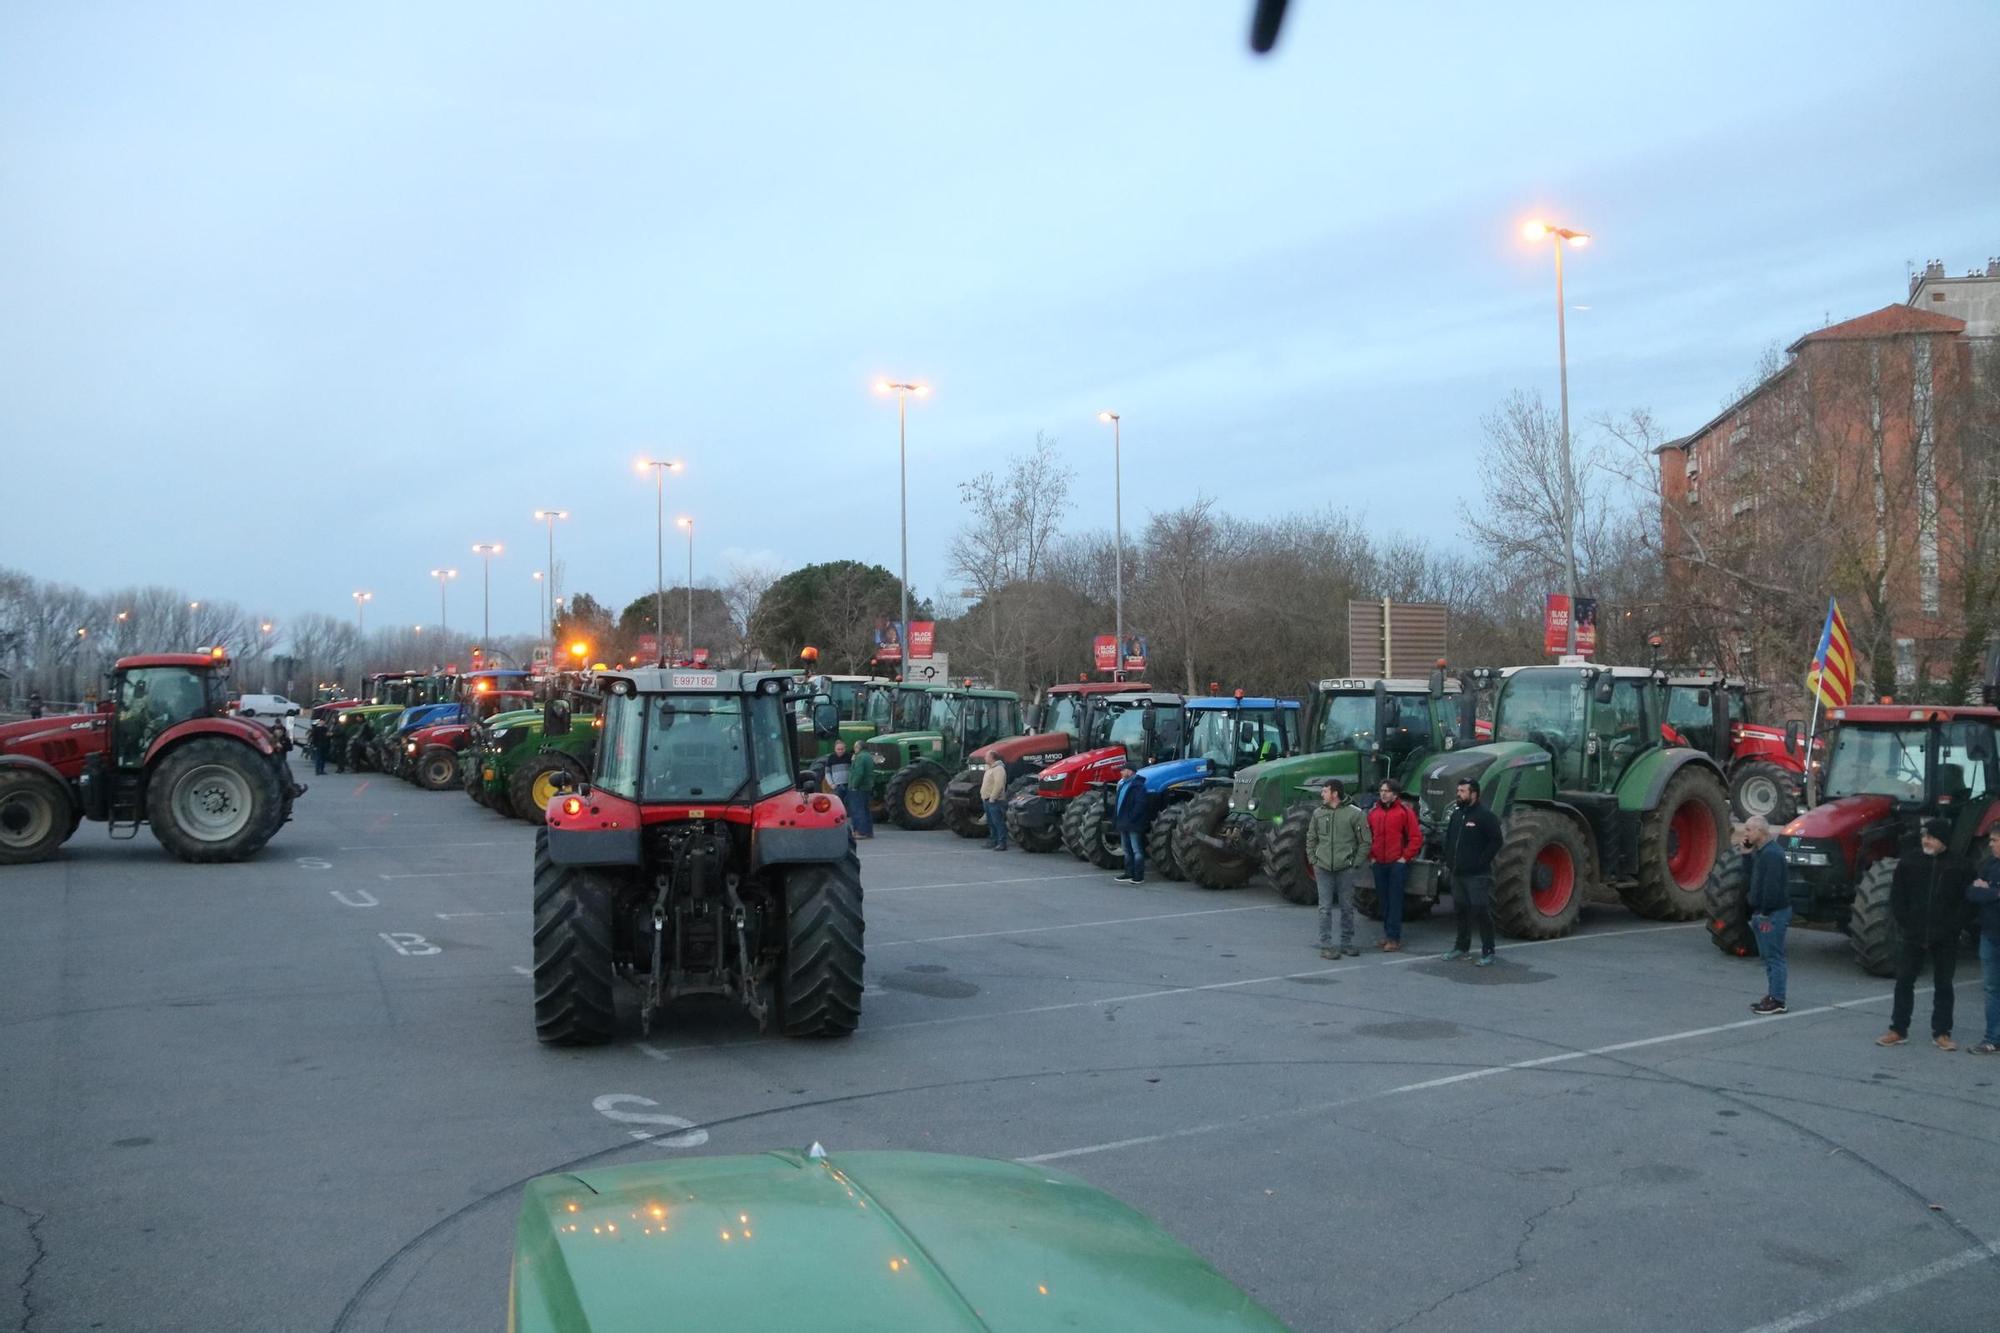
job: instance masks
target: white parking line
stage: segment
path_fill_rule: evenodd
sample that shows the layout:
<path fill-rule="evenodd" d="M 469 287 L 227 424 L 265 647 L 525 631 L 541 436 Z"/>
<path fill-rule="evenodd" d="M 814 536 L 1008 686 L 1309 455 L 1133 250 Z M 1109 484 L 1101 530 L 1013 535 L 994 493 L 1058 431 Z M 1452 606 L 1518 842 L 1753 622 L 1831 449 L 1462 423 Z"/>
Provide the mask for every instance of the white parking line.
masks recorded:
<path fill-rule="evenodd" d="M 501 870 L 477 870 L 473 871 L 379 874 L 378 878 L 389 881 L 429 878 L 494 876 L 508 873 Z"/>
<path fill-rule="evenodd" d="M 952 882 L 871 888 L 865 888 L 865 894 L 877 894 L 948 888 L 1056 881 L 1086 878 L 1103 878 L 1109 873 L 1101 870 L 1063 875 L 1025 877 L 975 881 Z"/>
<path fill-rule="evenodd" d="M 520 965 L 513 965 L 512 970 L 516 973 L 525 976 L 532 977 L 533 973 L 532 968 Z"/>
<path fill-rule="evenodd" d="M 511 839 L 490 841 L 452 842 L 417 841 L 401 844 L 376 844 L 338 847 L 338 851 L 387 850 L 391 851 L 426 850 L 434 847 L 441 848 L 488 847 L 500 846 L 517 847 L 528 845 L 528 839 Z"/>
<path fill-rule="evenodd" d="M 1041 933 L 1221 914 L 1275 910 L 1289 904 L 1262 904 L 1250 906 L 1186 911 L 1045 926 L 937 936 L 903 940 L 871 941 L 868 947 L 879 948 Z"/>
<path fill-rule="evenodd" d="M 1877 1282 L 1825 1303 L 1798 1311 L 1779 1320 L 1757 1326 L 1746 1333 L 1790 1333 L 1838 1315 L 1873 1304 L 1891 1295 L 1995 1257 L 2000 1257 L 2000 1241 L 1993 1241 Z"/>
<path fill-rule="evenodd" d="M 448 913 L 433 913 L 437 919 L 444 920 L 467 918 L 531 915 L 532 913 L 525 909 L 513 910 L 475 911 Z"/>

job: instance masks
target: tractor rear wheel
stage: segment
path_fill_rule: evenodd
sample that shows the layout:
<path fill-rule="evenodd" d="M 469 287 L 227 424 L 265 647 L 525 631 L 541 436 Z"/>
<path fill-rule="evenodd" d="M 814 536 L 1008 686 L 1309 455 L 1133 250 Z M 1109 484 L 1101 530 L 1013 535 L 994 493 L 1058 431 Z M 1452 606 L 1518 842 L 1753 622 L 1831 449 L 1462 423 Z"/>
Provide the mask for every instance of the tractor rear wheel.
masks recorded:
<path fill-rule="evenodd" d="M 1632 912 L 1649 919 L 1671 921 L 1699 920 L 1706 915 L 1705 888 L 1726 847 L 1730 829 L 1730 810 L 1724 785 L 1710 770 L 1690 764 L 1670 778 L 1655 808 L 1641 815 L 1638 840 L 1638 872 L 1634 883 L 1620 888 L 1619 895 Z"/>
<path fill-rule="evenodd" d="M 1022 824 L 1014 806 L 1015 798 L 1024 793 L 1033 793 L 1038 787 L 1039 779 L 1037 774 L 1028 774 L 1010 781 L 1004 796 L 1008 839 L 1011 844 L 1027 852 L 1042 854 L 1053 852 L 1062 844 L 1059 824 L 1032 826 Z"/>
<path fill-rule="evenodd" d="M 1155 815 L 1145 837 L 1145 849 L 1146 867 L 1149 873 L 1157 873 L 1169 881 L 1181 881 L 1187 878 L 1172 849 L 1173 834 L 1185 812 L 1185 804 L 1174 804 L 1160 811 Z"/>
<path fill-rule="evenodd" d="M 1176 860 L 1189 879 L 1207 889 L 1234 889 L 1243 886 L 1258 869 L 1258 857 L 1234 844 L 1224 847 L 1207 840 L 1219 836 L 1230 818 L 1228 788 L 1212 787 L 1199 793 L 1186 803 L 1175 830 L 1173 849 Z"/>
<path fill-rule="evenodd" d="M 1317 889 L 1312 867 L 1306 855 L 1305 842 L 1313 807 L 1306 804 L 1296 804 L 1289 808 L 1277 828 L 1267 835 L 1263 860 L 1264 873 L 1285 900 L 1298 904 L 1311 906 L 1317 904 Z"/>
<path fill-rule="evenodd" d="M 598 1045 L 611 1040 L 616 1024 L 612 909 L 616 893 L 611 883 L 592 869 L 555 864 L 549 856 L 546 830 L 536 831 L 533 882 L 533 964 L 534 1012 L 537 1040 L 549 1045 Z"/>
<path fill-rule="evenodd" d="M 1730 781 L 1729 802 L 1735 815 L 1745 820 L 1761 814 L 1775 829 L 1797 816 L 1803 804 L 1803 784 L 1801 776 L 1774 762 L 1756 761 L 1738 766 Z"/>
<path fill-rule="evenodd" d="M 1717 948 L 1730 956 L 1756 958 L 1758 954 L 1754 934 L 1749 922 L 1748 897 L 1748 879 L 1741 857 L 1724 857 L 1711 876 L 1705 888 L 1705 903 L 1707 915 L 1707 933 Z"/>
<path fill-rule="evenodd" d="M 274 764 L 242 741 L 218 738 L 197 738 L 176 746 L 154 764 L 146 782 L 146 816 L 159 843 L 181 859 L 193 863 L 233 862 L 247 858 L 265 845 L 284 821 L 284 789 Z"/>
<path fill-rule="evenodd" d="M 983 803 L 976 801 L 969 805 L 962 801 L 953 799 L 949 789 L 970 782 L 976 796 L 983 773 L 983 769 L 972 768 L 963 772 L 949 784 L 944 798 L 943 823 L 953 833 L 966 839 L 989 836 L 988 823 Z"/>
<path fill-rule="evenodd" d="M 444 791 L 459 783 L 459 757 L 457 752 L 444 745 L 433 745 L 426 748 L 419 757 L 414 772 L 416 783 L 426 791 Z"/>
<path fill-rule="evenodd" d="M 858 856 L 851 850 L 839 862 L 794 865 L 785 869 L 786 949 L 780 981 L 779 1014 L 784 1035 L 801 1037 L 849 1035 L 858 1026 L 864 985 L 863 894 Z"/>
<path fill-rule="evenodd" d="M 0 864 L 22 864 L 50 859 L 76 828 L 78 811 L 61 785 L 43 773 L 27 769 L 12 768 L 0 770 Z"/>
<path fill-rule="evenodd" d="M 950 778 L 941 765 L 927 759 L 906 765 L 891 776 L 884 791 L 883 801 L 889 817 L 901 828 L 911 831 L 926 831 L 938 828 L 943 820 L 944 790 Z"/>
<path fill-rule="evenodd" d="M 1889 858 L 1874 862 L 1863 874 L 1854 891 L 1847 928 L 1851 947 L 1860 966 L 1871 975 L 1887 977 L 1895 975 L 1902 944 L 1902 934 L 1890 909 L 1890 891 L 1897 860 Z"/>
<path fill-rule="evenodd" d="M 1111 788 L 1097 788 L 1084 793 L 1070 802 L 1063 815 L 1062 836 L 1065 846 L 1078 858 L 1103 869 L 1120 869 L 1124 864 L 1122 839 L 1115 826 L 1112 805 L 1113 797 Z"/>
<path fill-rule="evenodd" d="M 1502 846 L 1494 861 L 1491 908 L 1496 927 L 1511 938 L 1537 940 L 1561 938 L 1574 931 L 1588 885 L 1596 880 L 1594 852 L 1586 837 L 1571 820 L 1550 810 L 1521 810 L 1508 820 Z"/>
<path fill-rule="evenodd" d="M 509 781 L 509 801 L 516 816 L 532 824 L 540 825 L 546 823 L 546 807 L 558 790 L 554 780 L 558 774 L 569 773 L 573 785 L 581 782 L 586 775 L 582 764 L 567 754 L 551 753 L 537 756 L 516 768 Z"/>

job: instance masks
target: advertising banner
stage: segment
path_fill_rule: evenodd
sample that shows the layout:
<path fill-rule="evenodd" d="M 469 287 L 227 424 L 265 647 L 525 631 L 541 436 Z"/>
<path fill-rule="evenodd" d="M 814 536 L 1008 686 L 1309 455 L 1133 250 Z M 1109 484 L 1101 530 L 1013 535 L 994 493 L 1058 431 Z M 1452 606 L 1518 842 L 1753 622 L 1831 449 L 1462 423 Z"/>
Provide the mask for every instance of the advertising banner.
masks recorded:
<path fill-rule="evenodd" d="M 893 619 L 883 616 L 875 617 L 873 636 L 874 649 L 873 660 L 879 663 L 893 663 L 902 661 L 902 648 L 896 623 Z"/>
<path fill-rule="evenodd" d="M 659 639 L 653 634 L 642 634 L 637 637 L 636 652 L 642 663 L 653 663 L 659 661 L 660 655 Z"/>
<path fill-rule="evenodd" d="M 1117 668 L 1118 656 L 1118 641 L 1115 635 L 1097 635 L 1093 641 L 1094 667 L 1096 671 L 1111 672 Z"/>
<path fill-rule="evenodd" d="M 933 654 L 935 623 L 928 621 L 910 621 L 909 626 L 909 656 L 913 661 L 931 658 Z"/>
<path fill-rule="evenodd" d="M 1094 669 L 1103 672 L 1143 672 L 1146 668 L 1148 651 L 1145 636 L 1127 635 L 1122 644 L 1115 635 L 1096 635 L 1093 641 Z"/>
<path fill-rule="evenodd" d="M 1566 652 L 1570 611 L 1569 600 L 1565 594 L 1547 594 L 1545 605 L 1545 651 L 1558 656 Z M 1578 597 L 1576 608 L 1576 650 L 1579 655 L 1591 656 L 1596 646 L 1596 602 L 1594 598 Z"/>
<path fill-rule="evenodd" d="M 1143 673 L 1146 669 L 1148 653 L 1147 642 L 1144 636 L 1134 635 L 1127 635 L 1123 647 L 1123 670 L 1127 672 L 1139 672 Z"/>

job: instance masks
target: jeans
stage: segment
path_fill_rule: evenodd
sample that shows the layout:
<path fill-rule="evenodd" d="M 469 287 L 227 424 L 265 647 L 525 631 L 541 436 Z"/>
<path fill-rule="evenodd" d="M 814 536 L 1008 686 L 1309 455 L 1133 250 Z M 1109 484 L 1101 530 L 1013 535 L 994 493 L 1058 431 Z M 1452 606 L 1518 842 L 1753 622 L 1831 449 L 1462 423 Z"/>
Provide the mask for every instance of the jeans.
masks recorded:
<path fill-rule="evenodd" d="M 857 837 L 873 837 L 872 817 L 867 791 L 843 786 L 838 793 L 847 812 L 852 832 Z"/>
<path fill-rule="evenodd" d="M 1767 995 L 1781 1002 L 1785 1001 L 1788 976 L 1788 967 L 1785 947 L 1786 933 L 1793 915 L 1793 908 L 1788 906 L 1771 913 L 1754 913 L 1750 918 L 1754 939 L 1767 973 Z"/>
<path fill-rule="evenodd" d="M 1409 867 L 1406 861 L 1373 864 L 1373 876 L 1375 889 L 1383 911 L 1383 930 L 1386 939 L 1401 942 L 1405 893 Z"/>
<path fill-rule="evenodd" d="M 1355 931 L 1355 877 L 1360 872 L 1353 870 L 1332 871 L 1316 867 L 1313 871 L 1318 901 L 1319 946 L 1323 948 L 1333 947 L 1332 920 L 1334 908 L 1337 902 L 1340 915 L 1340 946 L 1345 947 L 1352 945 Z"/>
<path fill-rule="evenodd" d="M 1126 875 L 1134 882 L 1144 882 L 1144 840 L 1142 834 L 1135 832 L 1121 832 L 1121 841 Z"/>
<path fill-rule="evenodd" d="M 2000 1044 L 2000 939 L 1981 934 L 1979 946 L 1985 1004 L 1985 1029 L 1983 1040 L 1988 1043 Z"/>
<path fill-rule="evenodd" d="M 1005 817 L 1005 803 L 1001 800 L 988 800 L 982 802 L 989 831 L 986 845 L 1000 849 L 1006 849 L 1008 845 Z"/>
<path fill-rule="evenodd" d="M 1452 894 L 1457 927 L 1455 950 L 1469 952 L 1472 926 L 1477 923 L 1483 955 L 1492 955 L 1495 949 L 1494 928 L 1490 907 L 1493 880 L 1490 874 L 1455 874 L 1452 883 Z"/>
<path fill-rule="evenodd" d="M 324 749 L 316 749 L 311 752 L 315 776 L 324 775 L 326 768 L 326 755 Z"/>
<path fill-rule="evenodd" d="M 1932 967 L 1933 991 L 1931 1028 L 1933 1036 L 1950 1034 L 1953 1024 L 1955 1000 L 1953 986 L 1956 963 L 1956 948 L 1953 942 L 1933 944 L 1905 939 L 1902 944 L 1894 991 L 1890 1029 L 1907 1037 L 1914 1006 L 1914 983 L 1928 955 Z"/>

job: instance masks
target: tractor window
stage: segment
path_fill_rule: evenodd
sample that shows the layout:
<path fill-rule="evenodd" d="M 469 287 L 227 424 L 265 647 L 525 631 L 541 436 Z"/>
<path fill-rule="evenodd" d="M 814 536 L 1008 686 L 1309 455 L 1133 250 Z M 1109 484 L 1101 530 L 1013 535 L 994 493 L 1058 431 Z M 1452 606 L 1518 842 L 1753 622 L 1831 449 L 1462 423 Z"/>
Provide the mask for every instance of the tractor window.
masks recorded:
<path fill-rule="evenodd" d="M 1542 743 L 1538 736 L 1551 737 L 1559 743 L 1543 747 L 1560 750 L 1569 738 L 1582 730 L 1585 684 L 1581 674 L 1573 671 L 1522 671 L 1507 680 L 1496 704 L 1493 734 L 1495 741 L 1524 741 Z"/>
<path fill-rule="evenodd" d="M 605 701 L 604 728 L 599 738 L 599 755 L 594 785 L 628 799 L 637 799 L 640 749 L 643 735 L 644 712 L 643 701 L 635 695 L 613 695 Z"/>
<path fill-rule="evenodd" d="M 1375 740 L 1375 702 L 1373 693 L 1330 695 L 1325 698 L 1314 748 L 1320 752 L 1372 748 Z"/>
<path fill-rule="evenodd" d="M 1159 762 L 1180 757 L 1183 753 L 1183 716 L 1178 708 L 1156 709 L 1149 710 L 1153 713 L 1155 730 L 1153 752 L 1145 758 L 1150 762 Z"/>
<path fill-rule="evenodd" d="M 1986 723 L 1967 721 L 1957 721 L 1943 725 L 1939 735 L 1937 799 L 1940 804 L 1962 805 L 1983 799 L 1991 787 L 1994 758 L 1993 730 Z"/>
<path fill-rule="evenodd" d="M 892 730 L 894 696 L 897 692 L 887 688 L 878 687 L 868 690 L 865 700 L 862 715 L 858 720 L 866 721 L 881 731 Z"/>
<path fill-rule="evenodd" d="M 1144 745 L 1144 728 L 1147 709 L 1142 708 L 1124 708 L 1111 715 L 1102 746 L 1122 745 L 1130 756 L 1136 759 L 1141 756 Z"/>
<path fill-rule="evenodd" d="M 753 698 L 751 708 L 751 740 L 760 796 L 770 796 L 792 788 L 796 780 L 788 748 L 782 704 L 775 696 L 760 694 Z"/>
<path fill-rule="evenodd" d="M 1048 700 L 1045 706 L 1046 719 L 1040 730 L 1048 732 L 1062 732 L 1080 740 L 1083 727 L 1084 697 L 1076 694 L 1063 694 Z"/>
<path fill-rule="evenodd" d="M 1383 738 L 1384 750 L 1399 754 L 1428 747 L 1431 740 L 1431 718 L 1428 695 L 1390 695 L 1387 704 L 1385 724 L 1387 731 Z"/>
<path fill-rule="evenodd" d="M 1604 750 L 1603 773 L 1614 780 L 1636 756 L 1658 740 L 1657 731 L 1651 738 L 1646 735 L 1646 713 L 1642 681 L 1623 678 L 1614 680 L 1610 704 L 1594 706 L 1592 718 L 1593 728 L 1599 731 Z"/>
<path fill-rule="evenodd" d="M 116 761 L 120 767 L 139 767 L 152 743 L 171 726 L 212 713 L 209 697 L 210 684 L 201 674 L 187 667 L 158 667 L 130 669 L 119 678 L 117 699 L 116 728 Z"/>
<path fill-rule="evenodd" d="M 1868 794 L 1891 796 L 1898 801 L 1921 802 L 1925 793 L 1926 728 L 1918 724 L 1906 728 L 1844 725 L 1837 729 L 1826 772 L 1824 795 L 1828 798 Z"/>
<path fill-rule="evenodd" d="M 894 690 L 888 730 L 898 733 L 925 729 L 930 714 L 932 700 L 928 692 L 921 689 L 908 688 Z"/>
<path fill-rule="evenodd" d="M 645 739 L 639 799 L 647 803 L 703 800 L 726 801 L 741 794 L 751 775 L 742 702 L 737 696 L 672 694 L 647 697 Z"/>
<path fill-rule="evenodd" d="M 866 704 L 864 682 L 852 681 L 834 681 L 827 683 L 827 689 L 837 709 L 841 720 L 851 721 L 863 719 Z"/>
<path fill-rule="evenodd" d="M 933 698 L 928 729 L 934 729 L 943 734 L 950 734 L 956 731 L 962 713 L 969 707 L 969 701 L 957 696 L 940 695 Z"/>

